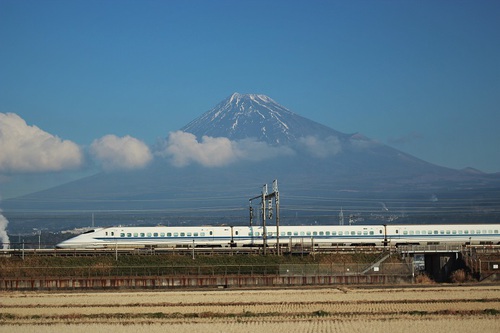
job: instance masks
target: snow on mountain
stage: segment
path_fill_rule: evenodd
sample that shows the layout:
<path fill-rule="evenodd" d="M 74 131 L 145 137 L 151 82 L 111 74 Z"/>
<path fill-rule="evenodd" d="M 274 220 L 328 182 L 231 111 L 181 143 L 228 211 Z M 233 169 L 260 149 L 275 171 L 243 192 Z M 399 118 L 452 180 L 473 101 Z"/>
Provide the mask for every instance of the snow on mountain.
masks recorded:
<path fill-rule="evenodd" d="M 324 138 L 331 136 L 345 137 L 346 135 L 320 124 L 305 118 L 289 110 L 266 95 L 254 94 L 244 94 L 234 93 L 213 108 L 185 126 L 180 130 L 196 135 L 199 139 L 203 136 L 220 137 L 226 137 L 232 140 L 238 140 L 251 138 L 274 145 L 284 145 L 296 142 L 301 138 L 309 136 Z"/>

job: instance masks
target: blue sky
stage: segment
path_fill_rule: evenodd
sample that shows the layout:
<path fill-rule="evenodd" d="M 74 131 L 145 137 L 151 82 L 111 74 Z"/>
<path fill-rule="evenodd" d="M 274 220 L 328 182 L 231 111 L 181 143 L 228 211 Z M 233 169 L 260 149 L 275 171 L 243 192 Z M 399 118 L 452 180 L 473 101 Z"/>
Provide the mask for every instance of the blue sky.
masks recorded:
<path fill-rule="evenodd" d="M 500 1 L 155 1 L 102 0 L 42 1 L 0 0 L 0 114 L 4 132 L 0 137 L 0 196 L 9 197 L 54 185 L 96 171 L 95 167 L 89 167 L 88 154 L 98 159 L 117 146 L 138 152 L 146 161 L 152 158 L 145 147 L 177 130 L 234 92 L 265 94 L 296 113 L 345 133 L 358 132 L 432 163 L 458 169 L 470 166 L 486 172 L 500 172 Z M 32 143 L 34 138 L 44 137 L 58 147 L 38 159 L 31 159 L 18 142 L 31 135 L 31 149 L 40 151 L 46 148 Z M 40 160 L 47 156 L 58 156 L 53 164 Z M 15 129 L 5 130 L 7 124 L 17 124 Z M 101 161 L 103 168 L 112 166 Z"/>

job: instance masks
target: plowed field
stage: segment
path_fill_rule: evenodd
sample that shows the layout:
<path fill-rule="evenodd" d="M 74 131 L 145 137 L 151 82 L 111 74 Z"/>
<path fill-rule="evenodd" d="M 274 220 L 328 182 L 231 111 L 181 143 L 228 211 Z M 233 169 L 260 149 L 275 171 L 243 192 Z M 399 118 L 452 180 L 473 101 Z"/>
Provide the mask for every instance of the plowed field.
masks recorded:
<path fill-rule="evenodd" d="M 145 332 L 150 333 L 170 331 L 178 333 L 187 332 L 253 332 L 258 330 L 264 332 L 385 332 L 389 331 L 423 332 L 440 331 L 469 332 L 476 329 L 483 333 L 500 331 L 500 286 L 485 287 L 439 286 L 418 288 L 385 288 L 373 289 L 349 288 L 261 290 L 221 290 L 199 291 L 61 293 L 24 292 L 0 294 L 0 332 L 35 332 L 40 333 L 58 331 L 77 332 Z"/>

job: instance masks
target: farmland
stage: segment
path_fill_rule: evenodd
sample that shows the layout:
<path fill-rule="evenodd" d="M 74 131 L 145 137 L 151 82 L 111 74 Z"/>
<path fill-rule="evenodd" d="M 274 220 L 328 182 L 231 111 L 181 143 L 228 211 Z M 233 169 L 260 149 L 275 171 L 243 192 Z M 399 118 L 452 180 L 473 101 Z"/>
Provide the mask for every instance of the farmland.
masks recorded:
<path fill-rule="evenodd" d="M 6 292 L 0 294 L 0 332 L 36 332 L 69 331 L 73 333 L 84 332 L 155 332 L 174 331 L 178 333 L 203 331 L 208 332 L 249 332 L 257 330 L 279 332 L 306 332 L 357 331 L 386 332 L 387 330 L 421 332 L 452 330 L 458 332 L 477 330 L 484 332 L 496 332 L 500 324 L 500 286 L 456 286 L 434 285 L 433 286 L 397 288 L 355 288 L 344 285 L 340 288 L 300 289 L 219 290 L 76 293 Z"/>

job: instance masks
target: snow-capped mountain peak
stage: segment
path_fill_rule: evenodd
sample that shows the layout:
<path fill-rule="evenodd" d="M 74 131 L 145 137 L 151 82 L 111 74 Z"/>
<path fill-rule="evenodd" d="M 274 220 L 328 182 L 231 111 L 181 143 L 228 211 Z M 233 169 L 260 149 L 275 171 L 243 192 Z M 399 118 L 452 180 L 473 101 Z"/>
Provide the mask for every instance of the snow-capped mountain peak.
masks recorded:
<path fill-rule="evenodd" d="M 292 112 L 269 97 L 261 94 L 247 94 L 233 93 L 233 94 L 180 130 L 192 133 L 199 137 L 206 135 L 213 137 L 226 137 L 232 140 L 251 138 L 271 144 L 286 144 L 291 143 L 302 137 L 310 135 L 321 137 L 342 134 L 322 125 L 302 117 Z"/>

